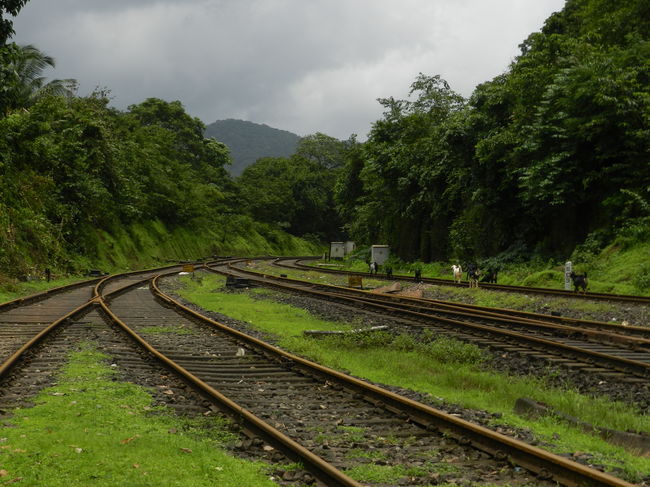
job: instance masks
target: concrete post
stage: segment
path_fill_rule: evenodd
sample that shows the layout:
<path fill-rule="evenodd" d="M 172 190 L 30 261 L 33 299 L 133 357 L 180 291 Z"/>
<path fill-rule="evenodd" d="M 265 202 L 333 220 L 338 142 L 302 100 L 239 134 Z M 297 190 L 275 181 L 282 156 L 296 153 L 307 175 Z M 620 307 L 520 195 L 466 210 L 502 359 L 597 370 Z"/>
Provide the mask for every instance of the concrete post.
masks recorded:
<path fill-rule="evenodd" d="M 564 289 L 567 290 L 571 290 L 571 279 L 570 275 L 572 271 L 572 262 L 568 260 L 565 264 L 564 281 Z"/>

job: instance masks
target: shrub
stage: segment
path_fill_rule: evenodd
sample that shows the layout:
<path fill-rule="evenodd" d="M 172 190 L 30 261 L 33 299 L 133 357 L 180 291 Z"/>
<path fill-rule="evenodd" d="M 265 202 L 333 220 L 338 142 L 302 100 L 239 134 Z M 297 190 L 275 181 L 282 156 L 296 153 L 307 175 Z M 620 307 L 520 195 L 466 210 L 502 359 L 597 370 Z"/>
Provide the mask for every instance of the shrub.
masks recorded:
<path fill-rule="evenodd" d="M 468 344 L 452 338 L 438 338 L 422 346 L 426 354 L 432 358 L 440 362 L 474 365 L 478 365 L 484 361 L 485 357 L 482 350 L 477 346 L 473 344 Z"/>
<path fill-rule="evenodd" d="M 640 291 L 645 291 L 650 289 L 650 264 L 641 265 L 635 274 L 633 280 L 634 286 Z"/>
<path fill-rule="evenodd" d="M 417 345 L 415 338 L 409 334 L 400 334 L 395 337 L 392 342 L 391 347 L 403 351 L 411 351 L 416 349 Z"/>

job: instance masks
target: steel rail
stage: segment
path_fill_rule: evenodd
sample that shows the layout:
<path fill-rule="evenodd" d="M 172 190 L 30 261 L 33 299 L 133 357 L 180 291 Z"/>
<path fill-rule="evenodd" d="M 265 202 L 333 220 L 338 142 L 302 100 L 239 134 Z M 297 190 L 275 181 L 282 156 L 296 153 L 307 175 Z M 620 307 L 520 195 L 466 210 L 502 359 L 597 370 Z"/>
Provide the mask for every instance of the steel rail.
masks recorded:
<path fill-rule="evenodd" d="M 576 356 L 590 363 L 594 361 L 603 362 L 613 369 L 645 378 L 650 377 L 650 363 L 642 362 L 621 357 L 617 357 L 599 352 L 564 344 L 556 341 L 540 338 L 486 325 L 465 322 L 437 316 L 432 316 L 425 313 L 407 310 L 385 305 L 381 303 L 372 303 L 358 298 L 331 293 L 326 296 L 329 298 L 359 305 L 372 307 L 393 313 L 401 313 L 409 317 L 415 318 L 426 321 L 433 321 L 446 324 L 458 329 L 465 330 L 469 329 L 494 336 L 499 336 L 519 342 L 526 342 L 529 346 L 547 351 L 552 348 L 557 353 L 568 354 L 575 358 Z M 322 297 L 324 293 L 306 288 L 304 281 L 298 281 L 303 287 L 283 285 L 281 281 L 292 281 L 289 279 L 270 276 L 253 271 L 235 268 L 237 272 L 256 276 L 259 281 L 283 289 L 288 289 Z M 205 267 L 209 269 L 221 273 L 210 266 Z"/>
<path fill-rule="evenodd" d="M 36 293 L 20 297 L 6 302 L 0 303 L 0 311 L 7 309 L 10 309 L 24 305 L 33 303 L 44 300 L 52 295 L 94 283 L 100 280 L 102 278 L 95 278 L 97 279 L 86 280 L 52 288 Z"/>
<path fill-rule="evenodd" d="M 80 306 L 64 315 L 51 323 L 23 345 L 0 365 L 0 378 L 4 378 L 8 372 L 18 361 L 26 351 L 30 349 L 46 337 L 55 329 L 63 323 L 89 310 L 94 305 L 94 300 L 89 300 Z"/>
<path fill-rule="evenodd" d="M 527 318 L 536 321 L 542 320 L 570 327 L 586 327 L 621 334 L 627 336 L 637 336 L 643 339 L 650 339 L 650 328 L 640 326 L 615 324 L 606 322 L 559 316 L 509 309 L 489 307 L 463 303 L 459 303 L 429 298 L 418 298 L 387 293 L 376 293 L 366 290 L 304 281 L 314 287 L 334 288 L 349 293 L 365 293 L 375 297 L 388 299 L 392 302 L 416 303 L 420 305 L 427 304 L 444 309 L 471 311 L 488 314 L 496 314 L 504 316 Z"/>
<path fill-rule="evenodd" d="M 362 291 L 358 291 L 366 294 L 356 298 L 359 302 L 380 306 L 384 303 L 390 303 L 391 307 L 406 311 L 450 315 L 472 319 L 488 319 L 494 322 L 511 326 L 523 327 L 527 329 L 535 328 L 545 331 L 560 332 L 570 336 L 580 335 L 588 339 L 600 339 L 605 342 L 631 346 L 635 348 L 642 347 L 650 347 L 650 338 L 641 338 L 613 332 L 596 328 L 583 328 L 562 324 L 550 323 L 543 320 L 514 316 L 497 312 L 474 310 L 465 308 L 461 305 L 452 305 L 439 307 L 425 306 L 426 301 L 413 299 L 412 304 L 400 302 L 399 298 L 394 301 L 381 299 L 378 295 Z M 338 297 L 338 294 L 325 291 L 324 294 L 333 297 Z M 650 330 L 642 329 L 648 334 Z M 322 287 L 327 286 L 320 284 L 317 286 Z"/>
<path fill-rule="evenodd" d="M 526 316 L 505 313 L 500 310 L 480 309 L 476 307 L 466 307 L 460 304 L 441 304 L 424 299 L 396 297 L 389 295 L 383 295 L 355 289 L 352 294 L 361 293 L 358 299 L 369 304 L 376 304 L 386 302 L 400 309 L 466 317 L 472 319 L 489 319 L 496 322 L 520 327 L 526 325 L 526 329 L 533 328 L 554 332 L 562 332 L 571 336 L 581 335 L 588 339 L 598 338 L 607 342 L 631 346 L 635 348 L 642 347 L 650 347 L 650 329 L 639 327 L 627 327 L 622 329 L 618 325 L 613 332 L 611 327 L 604 326 L 608 323 L 579 320 L 582 327 L 561 323 L 545 321 L 546 316 L 530 313 Z M 347 291 L 347 288 L 332 286 L 337 290 Z M 324 284 L 318 284 L 314 287 L 329 287 Z M 629 336 L 627 332 L 637 335 L 642 336 Z"/>
<path fill-rule="evenodd" d="M 10 356 L 0 364 L 0 378 L 5 377 L 8 373 L 26 352 L 39 343 L 53 331 L 62 324 L 80 315 L 90 311 L 90 308 L 97 304 L 100 297 L 99 288 L 111 279 L 118 279 L 124 276 L 134 275 L 153 272 L 159 269 L 150 269 L 111 275 L 100 278 L 91 279 L 49 289 L 41 292 L 11 300 L 4 303 L 0 303 L 0 309 L 10 309 L 45 300 L 53 294 L 58 294 L 73 289 L 94 283 L 93 292 L 93 297 L 89 299 L 84 303 L 53 321 L 43 329 L 26 342 Z M 148 281 L 148 279 L 135 283 L 131 283 L 126 287 L 132 287 Z M 161 269 L 171 269 L 179 265 L 171 265 L 158 268 Z"/>
<path fill-rule="evenodd" d="M 157 279 L 152 282 L 152 290 L 161 300 L 194 318 L 217 328 L 270 354 L 277 356 L 290 363 L 296 368 L 338 383 L 348 389 L 363 395 L 368 400 L 376 404 L 381 404 L 388 409 L 408 415 L 409 420 L 431 431 L 439 432 L 453 436 L 462 444 L 470 445 L 501 459 L 506 459 L 535 473 L 541 478 L 553 479 L 563 485 L 572 487 L 585 486 L 611 486 L 628 487 L 632 485 L 620 479 L 483 427 L 444 412 L 432 407 L 398 395 L 374 385 L 302 358 L 211 319 L 183 305 L 161 291 L 156 284 Z"/>
<path fill-rule="evenodd" d="M 650 328 L 635 326 L 622 326 L 604 322 L 569 318 L 563 318 L 549 315 L 505 309 L 485 307 L 451 302 L 426 298 L 420 298 L 382 293 L 376 293 L 371 291 L 328 284 L 310 282 L 275 276 L 254 271 L 235 268 L 242 272 L 248 272 L 281 282 L 301 283 L 315 290 L 319 288 L 325 289 L 327 293 L 334 290 L 338 293 L 361 296 L 361 300 L 389 302 L 393 306 L 420 309 L 437 313 L 458 315 L 478 318 L 485 317 L 489 319 L 500 320 L 506 323 L 526 324 L 550 330 L 564 331 L 569 334 L 603 338 L 611 342 L 621 344 L 628 344 L 634 347 L 650 346 Z"/>
<path fill-rule="evenodd" d="M 116 324 L 136 343 L 168 368 L 173 371 L 196 389 L 201 391 L 213 400 L 222 411 L 236 418 L 250 434 L 263 438 L 270 444 L 286 454 L 292 460 L 302 462 L 306 469 L 327 486 L 338 487 L 363 487 L 363 485 L 348 476 L 318 456 L 314 454 L 249 411 L 231 400 L 172 360 L 157 350 L 115 315 L 104 298 L 100 297 L 97 302 L 109 318 Z M 159 298 L 171 305 L 174 301 L 162 294 L 155 284 L 155 279 L 152 279 L 152 287 Z M 205 322 L 206 318 L 198 314 L 195 316 Z"/>
<path fill-rule="evenodd" d="M 492 290 L 525 293 L 530 293 L 575 298 L 626 302 L 642 304 L 650 304 L 650 297 L 620 294 L 598 293 L 591 292 L 581 293 L 559 289 L 532 287 L 518 286 L 498 284 L 482 283 L 479 286 Z M 297 267 L 302 269 L 336 274 L 355 275 L 371 278 L 385 278 L 385 274 L 376 274 L 361 272 L 320 268 L 300 263 L 296 261 L 294 266 L 285 265 L 279 262 L 276 264 L 281 267 L 295 268 Z M 460 284 L 450 279 L 434 278 L 421 278 L 420 281 L 424 283 L 460 287 L 467 287 L 468 283 L 466 281 Z M 401 281 L 408 281 L 413 282 L 413 277 L 402 275 L 393 275 L 391 279 Z M 296 258 L 283 258 L 282 260 L 293 260 Z"/>
<path fill-rule="evenodd" d="M 21 306 L 25 304 L 37 302 L 46 299 L 53 294 L 56 294 L 87 285 L 100 282 L 105 281 L 109 278 L 119 278 L 132 275 L 155 272 L 180 266 L 181 264 L 172 264 L 170 265 L 157 268 L 131 271 L 123 273 L 114 274 L 76 282 L 69 284 L 52 288 L 29 295 L 24 296 L 0 303 L 0 311 Z"/>
<path fill-rule="evenodd" d="M 26 342 L 9 357 L 5 361 L 0 364 L 0 378 L 5 377 L 9 371 L 25 353 L 39 343 L 53 331 L 62 324 L 82 314 L 84 314 L 97 304 L 99 298 L 98 289 L 100 285 L 110 279 L 120 278 L 123 274 L 114 275 L 75 283 L 50 289 L 36 294 L 20 298 L 4 303 L 0 306 L 6 306 L 13 308 L 46 299 L 49 295 L 62 292 L 89 284 L 96 283 L 93 289 L 93 297 L 89 299 L 84 303 L 53 321 L 43 329 Z M 135 274 L 139 272 L 151 272 L 149 271 L 134 271 L 124 275 Z M 138 283 L 147 282 L 148 278 Z M 135 284 L 129 284 L 130 287 Z"/>

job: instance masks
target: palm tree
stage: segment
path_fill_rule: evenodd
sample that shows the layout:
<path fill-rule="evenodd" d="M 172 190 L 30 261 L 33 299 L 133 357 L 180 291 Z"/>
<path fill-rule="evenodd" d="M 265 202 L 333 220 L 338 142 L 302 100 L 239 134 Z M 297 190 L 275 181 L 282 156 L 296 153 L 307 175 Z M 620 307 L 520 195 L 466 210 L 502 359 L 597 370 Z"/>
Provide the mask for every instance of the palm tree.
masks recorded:
<path fill-rule="evenodd" d="M 46 78 L 42 76 L 42 72 L 49 67 L 55 67 L 55 62 L 53 58 L 46 55 L 32 45 L 17 46 L 17 53 L 11 66 L 16 75 L 14 84 L 9 88 L 7 110 L 25 108 L 29 107 L 42 97 L 49 96 L 57 96 L 74 97 L 77 86 L 77 81 L 73 79 L 55 79 L 46 83 Z"/>

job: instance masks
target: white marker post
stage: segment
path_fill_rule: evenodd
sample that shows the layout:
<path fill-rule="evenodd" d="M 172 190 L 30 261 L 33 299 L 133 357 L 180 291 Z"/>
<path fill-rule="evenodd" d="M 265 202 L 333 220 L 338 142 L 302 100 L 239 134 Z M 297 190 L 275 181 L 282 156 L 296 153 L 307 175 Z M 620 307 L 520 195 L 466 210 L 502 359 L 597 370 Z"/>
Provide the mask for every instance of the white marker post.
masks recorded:
<path fill-rule="evenodd" d="M 572 262 L 568 260 L 565 264 L 564 283 L 564 289 L 568 291 L 569 290 L 571 289 L 571 279 L 570 275 L 572 272 Z"/>

